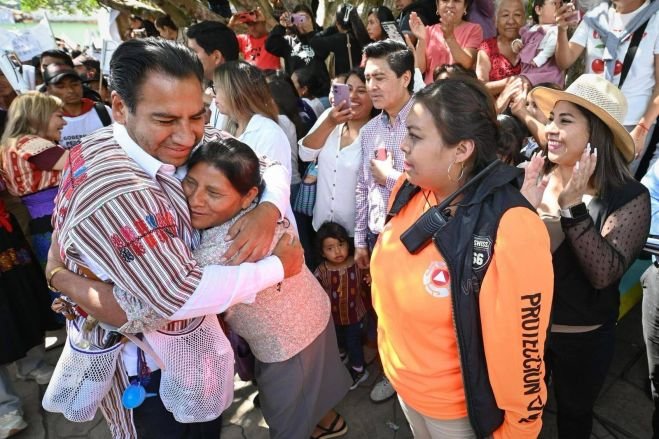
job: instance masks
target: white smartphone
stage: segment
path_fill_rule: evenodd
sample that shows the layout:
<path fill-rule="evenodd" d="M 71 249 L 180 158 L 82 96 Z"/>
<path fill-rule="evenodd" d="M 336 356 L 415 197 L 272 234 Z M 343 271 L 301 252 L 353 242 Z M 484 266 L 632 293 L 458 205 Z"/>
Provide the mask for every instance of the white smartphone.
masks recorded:
<path fill-rule="evenodd" d="M 346 102 L 342 109 L 350 108 L 350 97 L 349 86 L 345 84 L 337 83 L 332 85 L 333 102 L 335 107 L 339 107 L 342 102 Z"/>

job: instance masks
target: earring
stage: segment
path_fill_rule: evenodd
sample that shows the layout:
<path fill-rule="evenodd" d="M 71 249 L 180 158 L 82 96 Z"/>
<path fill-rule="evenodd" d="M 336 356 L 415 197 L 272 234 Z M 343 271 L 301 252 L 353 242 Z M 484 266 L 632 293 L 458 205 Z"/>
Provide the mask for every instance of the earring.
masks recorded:
<path fill-rule="evenodd" d="M 456 163 L 455 159 L 449 166 L 447 170 L 447 175 L 449 180 L 453 182 L 459 182 L 464 176 L 464 162 L 460 162 L 461 167 L 459 177 L 455 181 L 451 176 L 451 170 L 452 166 Z"/>
<path fill-rule="evenodd" d="M 463 16 L 466 16 L 467 14 L 467 10 L 463 11 Z"/>

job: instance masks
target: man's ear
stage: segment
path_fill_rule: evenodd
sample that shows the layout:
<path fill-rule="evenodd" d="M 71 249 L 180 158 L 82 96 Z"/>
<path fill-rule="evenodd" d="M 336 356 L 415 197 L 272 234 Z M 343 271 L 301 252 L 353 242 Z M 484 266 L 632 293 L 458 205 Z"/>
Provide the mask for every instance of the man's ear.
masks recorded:
<path fill-rule="evenodd" d="M 216 49 L 211 54 L 211 58 L 213 59 L 215 67 L 216 67 L 222 64 L 226 61 L 223 55 L 220 51 Z"/>
<path fill-rule="evenodd" d="M 113 119 L 116 122 L 120 124 L 125 125 L 126 121 L 126 117 L 129 110 L 128 106 L 126 104 L 116 91 L 111 91 L 111 107 Z"/>
<path fill-rule="evenodd" d="M 404 87 L 407 88 L 412 78 L 413 74 L 414 73 L 408 70 L 403 73 L 400 78 L 403 80 Z"/>

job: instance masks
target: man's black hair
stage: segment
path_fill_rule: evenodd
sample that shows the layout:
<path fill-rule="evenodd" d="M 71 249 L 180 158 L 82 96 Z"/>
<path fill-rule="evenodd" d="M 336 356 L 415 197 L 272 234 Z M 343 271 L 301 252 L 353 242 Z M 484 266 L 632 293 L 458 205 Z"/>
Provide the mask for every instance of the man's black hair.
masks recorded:
<path fill-rule="evenodd" d="M 132 113 L 135 113 L 140 88 L 150 72 L 159 73 L 179 79 L 191 77 L 198 79 L 201 88 L 203 77 L 203 67 L 199 59 L 194 52 L 183 45 L 159 38 L 146 38 L 126 41 L 116 48 L 110 62 L 110 83 L 111 89 L 117 92 Z"/>
<path fill-rule="evenodd" d="M 410 81 L 407 88 L 410 93 L 413 93 L 414 81 L 414 56 L 411 50 L 405 44 L 389 39 L 374 42 L 368 45 L 364 49 L 364 55 L 367 60 L 370 58 L 377 59 L 385 59 L 390 67 L 395 73 L 397 77 L 401 77 L 406 71 L 410 71 Z"/>
<path fill-rule="evenodd" d="M 167 27 L 173 30 L 178 31 L 178 26 L 173 22 L 172 18 L 168 15 L 163 15 L 165 16 L 159 16 L 155 21 L 155 25 L 158 27 Z"/>
<path fill-rule="evenodd" d="M 44 57 L 48 57 L 55 58 L 61 60 L 63 64 L 67 65 L 73 68 L 74 66 L 73 60 L 71 56 L 67 53 L 61 50 L 55 49 L 50 50 L 46 50 L 40 54 L 39 61 L 40 66 Z"/>
<path fill-rule="evenodd" d="M 218 50 L 226 61 L 235 61 L 239 59 L 239 46 L 237 38 L 233 30 L 222 23 L 213 21 L 203 21 L 189 27 L 187 31 L 187 37 L 194 40 L 209 56 L 213 51 Z"/>
<path fill-rule="evenodd" d="M 80 63 L 89 69 L 95 69 L 97 73 L 98 74 L 101 70 L 100 61 L 92 58 L 87 58 Z"/>

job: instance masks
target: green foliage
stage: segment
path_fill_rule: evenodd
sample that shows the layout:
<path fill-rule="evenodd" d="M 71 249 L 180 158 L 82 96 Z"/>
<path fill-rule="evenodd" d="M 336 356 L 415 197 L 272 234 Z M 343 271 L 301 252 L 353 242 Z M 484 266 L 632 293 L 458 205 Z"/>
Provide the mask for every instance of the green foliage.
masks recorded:
<path fill-rule="evenodd" d="M 98 9 L 99 5 L 98 0 L 20 0 L 21 9 L 25 11 L 31 11 L 42 8 L 59 12 L 72 13 L 80 12 L 85 13 L 90 13 Z"/>

